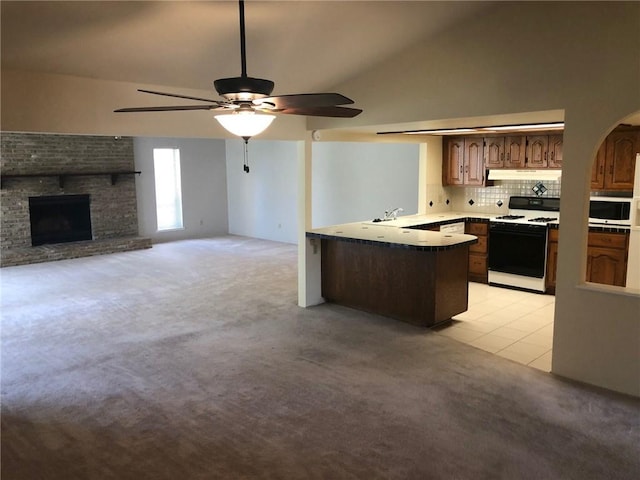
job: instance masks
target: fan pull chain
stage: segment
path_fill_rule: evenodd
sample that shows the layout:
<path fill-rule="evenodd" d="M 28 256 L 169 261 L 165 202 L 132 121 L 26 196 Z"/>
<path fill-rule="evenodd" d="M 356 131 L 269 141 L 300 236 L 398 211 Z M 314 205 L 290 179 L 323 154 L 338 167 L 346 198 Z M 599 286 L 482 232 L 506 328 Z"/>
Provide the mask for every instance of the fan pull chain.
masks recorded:
<path fill-rule="evenodd" d="M 242 137 L 244 140 L 244 164 L 243 169 L 245 173 L 249 173 L 250 171 L 248 163 L 248 142 L 250 137 Z"/>

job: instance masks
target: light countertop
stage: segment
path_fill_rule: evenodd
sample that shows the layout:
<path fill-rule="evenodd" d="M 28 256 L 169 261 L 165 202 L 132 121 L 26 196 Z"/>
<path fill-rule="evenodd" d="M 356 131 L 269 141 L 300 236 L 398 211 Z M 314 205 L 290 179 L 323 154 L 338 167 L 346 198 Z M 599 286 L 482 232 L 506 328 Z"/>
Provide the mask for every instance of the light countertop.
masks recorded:
<path fill-rule="evenodd" d="M 445 213 L 443 214 L 417 215 L 411 215 L 399 217 L 395 220 L 380 222 L 366 221 L 349 223 L 314 229 L 307 232 L 307 237 L 348 240 L 362 243 L 377 244 L 389 246 L 413 248 L 424 250 L 437 250 L 450 248 L 478 242 L 474 235 L 444 233 L 433 231 L 404 228 L 411 226 L 460 220 L 471 217 L 469 214 Z M 472 216 L 477 219 L 477 214 Z"/>
<path fill-rule="evenodd" d="M 453 234 L 442 232 L 407 228 L 412 226 L 434 224 L 434 225 L 450 223 L 471 219 L 488 221 L 497 214 L 469 212 L 442 212 L 429 214 L 419 214 L 400 216 L 394 220 L 379 222 L 368 220 L 313 229 L 307 232 L 308 237 L 349 240 L 364 243 L 372 243 L 396 247 L 416 248 L 422 250 L 433 250 L 444 249 L 477 242 L 477 237 L 465 234 Z M 590 225 L 590 227 L 607 231 L 623 231 L 629 227 L 608 227 L 604 225 Z M 558 228 L 558 222 L 550 222 L 549 228 Z"/>
<path fill-rule="evenodd" d="M 481 213 L 459 212 L 440 212 L 442 213 L 424 214 L 419 214 L 400 216 L 395 220 L 380 222 L 380 223 L 391 226 L 402 227 L 408 227 L 418 225 L 431 224 L 431 223 L 435 224 L 444 222 L 463 221 L 470 218 L 488 220 L 497 214 Z M 365 221 L 364 223 L 369 223 Z"/>

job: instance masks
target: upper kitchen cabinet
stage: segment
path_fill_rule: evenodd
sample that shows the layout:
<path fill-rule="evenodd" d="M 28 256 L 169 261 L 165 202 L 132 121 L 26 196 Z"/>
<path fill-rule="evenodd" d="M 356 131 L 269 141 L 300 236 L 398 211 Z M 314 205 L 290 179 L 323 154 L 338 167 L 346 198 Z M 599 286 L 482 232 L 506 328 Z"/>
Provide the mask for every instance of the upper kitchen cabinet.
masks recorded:
<path fill-rule="evenodd" d="M 443 140 L 443 166 L 442 170 L 443 176 L 443 185 L 463 185 L 464 181 L 463 175 L 464 165 L 464 138 L 460 137 L 445 137 Z"/>
<path fill-rule="evenodd" d="M 540 135 L 536 136 L 526 136 L 526 168 L 561 168 L 562 164 L 562 157 L 563 135 Z"/>
<path fill-rule="evenodd" d="M 604 189 L 605 156 L 606 144 L 606 139 L 600 146 L 597 152 L 595 160 L 593 164 L 592 170 L 591 181 L 591 190 L 600 190 Z"/>
<path fill-rule="evenodd" d="M 549 168 L 561 168 L 563 159 L 563 135 L 550 135 L 549 137 L 548 154 L 549 152 L 548 165 Z"/>
<path fill-rule="evenodd" d="M 465 185 L 482 186 L 486 185 L 486 169 L 540 169 L 549 168 L 560 169 L 562 165 L 563 151 L 563 136 L 559 134 L 530 136 L 509 134 L 483 137 L 477 136 L 469 136 L 465 137 L 453 136 L 443 138 L 443 185 Z"/>
<path fill-rule="evenodd" d="M 485 137 L 484 141 L 485 143 L 484 156 L 486 168 L 525 168 L 526 144 L 526 136 L 502 136 Z"/>
<path fill-rule="evenodd" d="M 443 141 L 443 185 L 468 185 L 483 186 L 485 178 L 485 173 L 483 157 L 484 153 L 483 137 L 445 137 Z"/>
<path fill-rule="evenodd" d="M 483 138 L 475 137 L 468 137 L 464 139 L 464 153 L 465 157 L 464 174 L 464 185 L 483 185 L 485 173 L 483 156 L 484 154 Z"/>
<path fill-rule="evenodd" d="M 598 150 L 592 171 L 591 190 L 633 191 L 634 178 L 636 159 L 636 154 L 640 152 L 640 127 L 618 127 L 608 135 Z"/>
<path fill-rule="evenodd" d="M 486 137 L 484 140 L 485 144 L 485 148 L 484 152 L 485 156 L 485 164 L 487 169 L 496 168 L 504 168 L 504 138 L 502 135 L 497 137 Z"/>

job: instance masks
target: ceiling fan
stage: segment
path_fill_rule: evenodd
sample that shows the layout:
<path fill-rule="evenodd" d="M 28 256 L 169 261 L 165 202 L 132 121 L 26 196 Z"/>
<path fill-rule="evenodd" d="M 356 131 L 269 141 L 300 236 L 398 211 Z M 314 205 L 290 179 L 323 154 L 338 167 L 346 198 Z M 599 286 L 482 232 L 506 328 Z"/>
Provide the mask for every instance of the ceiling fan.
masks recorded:
<path fill-rule="evenodd" d="M 223 99 L 215 100 L 185 95 L 141 89 L 137 91 L 151 94 L 207 102 L 206 104 L 171 106 L 119 108 L 114 112 L 145 112 L 199 110 L 212 110 L 227 114 L 216 115 L 216 119 L 230 132 L 243 138 L 246 144 L 249 138 L 265 130 L 274 118 L 273 113 L 312 116 L 353 118 L 363 110 L 341 106 L 355 103 L 350 99 L 338 93 L 312 93 L 270 96 L 274 86 L 274 81 L 250 77 L 246 73 L 246 50 L 244 8 L 244 0 L 239 0 L 241 63 L 242 72 L 240 77 L 224 78 L 213 81 L 215 89 Z M 245 163 L 245 171 L 249 170 Z"/>

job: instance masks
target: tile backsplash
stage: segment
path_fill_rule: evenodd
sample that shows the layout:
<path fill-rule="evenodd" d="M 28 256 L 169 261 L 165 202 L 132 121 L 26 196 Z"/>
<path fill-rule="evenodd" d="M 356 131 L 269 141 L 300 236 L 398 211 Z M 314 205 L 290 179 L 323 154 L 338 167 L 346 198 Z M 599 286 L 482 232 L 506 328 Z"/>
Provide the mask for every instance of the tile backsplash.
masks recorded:
<path fill-rule="evenodd" d="M 508 201 L 510 196 L 523 196 L 560 197 L 561 182 L 550 180 L 541 182 L 532 180 L 524 181 L 503 181 L 495 181 L 495 186 L 485 187 L 440 187 L 442 193 L 438 191 L 436 195 L 442 195 L 452 201 L 445 207 L 449 210 L 457 211 L 499 214 L 508 212 Z M 537 187 L 538 192 L 545 191 L 541 195 L 537 195 L 533 189 Z M 436 210 L 427 206 L 427 212 Z M 430 197 L 430 190 L 428 190 L 428 197 Z M 543 188 L 539 187 L 542 182 Z"/>
<path fill-rule="evenodd" d="M 437 213 L 451 211 L 452 209 L 453 200 L 452 196 L 454 192 L 450 187 L 443 187 L 441 183 L 439 184 L 428 184 L 426 188 L 427 195 L 426 202 L 426 213 Z"/>

